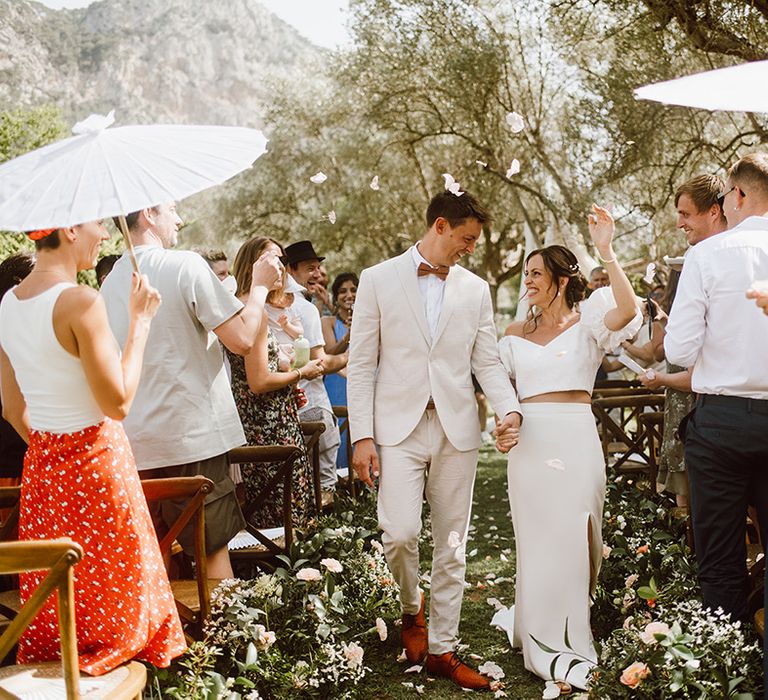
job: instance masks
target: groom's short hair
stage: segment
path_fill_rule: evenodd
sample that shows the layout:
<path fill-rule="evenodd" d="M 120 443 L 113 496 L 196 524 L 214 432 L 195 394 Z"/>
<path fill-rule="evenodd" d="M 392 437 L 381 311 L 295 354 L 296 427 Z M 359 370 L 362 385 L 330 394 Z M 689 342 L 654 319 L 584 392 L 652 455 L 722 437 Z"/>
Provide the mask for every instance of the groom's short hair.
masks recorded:
<path fill-rule="evenodd" d="M 441 217 L 447 220 L 452 228 L 462 225 L 467 219 L 473 218 L 482 224 L 491 222 L 491 216 L 485 207 L 479 203 L 473 195 L 465 191 L 458 197 L 450 191 L 446 190 L 434 195 L 427 208 L 426 215 L 427 228 L 431 228 L 437 218 Z"/>

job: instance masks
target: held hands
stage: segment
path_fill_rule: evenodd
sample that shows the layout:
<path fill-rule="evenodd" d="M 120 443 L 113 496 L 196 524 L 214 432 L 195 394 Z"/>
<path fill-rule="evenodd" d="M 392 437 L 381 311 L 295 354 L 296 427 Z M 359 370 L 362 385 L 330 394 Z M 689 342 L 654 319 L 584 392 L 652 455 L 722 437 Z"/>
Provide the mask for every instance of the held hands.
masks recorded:
<path fill-rule="evenodd" d="M 373 480 L 379 476 L 380 469 L 379 464 L 378 457 L 373 439 L 369 438 L 365 438 L 355 443 L 352 459 L 352 464 L 356 478 L 372 488 L 374 485 Z"/>
<path fill-rule="evenodd" d="M 654 390 L 657 389 L 664 388 L 666 385 L 665 381 L 667 377 L 666 373 L 650 370 L 638 376 L 642 385 L 646 388 Z"/>
<path fill-rule="evenodd" d="M 495 433 L 497 450 L 502 453 L 507 453 L 518 443 L 521 423 L 521 414 L 514 412 L 507 414 L 501 422 L 496 416 L 496 428 Z"/>
<path fill-rule="evenodd" d="M 595 246 L 601 258 L 609 262 L 614 257 L 612 249 L 612 242 L 615 231 L 615 227 L 614 220 L 609 210 L 593 203 L 591 212 L 588 217 L 588 223 L 590 235 Z"/>
<path fill-rule="evenodd" d="M 265 251 L 253 265 L 252 270 L 252 281 L 251 286 L 262 286 L 270 290 L 282 276 L 284 267 L 277 256 L 274 251 Z"/>
<path fill-rule="evenodd" d="M 161 296 L 159 292 L 150 285 L 146 276 L 133 271 L 132 276 L 132 283 L 129 301 L 129 313 L 132 318 L 146 320 L 152 319 L 155 315 L 161 303 Z"/>
<path fill-rule="evenodd" d="M 316 360 L 311 360 L 306 364 L 301 367 L 301 374 L 303 379 L 313 380 L 323 375 L 324 371 L 323 363 L 323 359 L 314 359 Z"/>

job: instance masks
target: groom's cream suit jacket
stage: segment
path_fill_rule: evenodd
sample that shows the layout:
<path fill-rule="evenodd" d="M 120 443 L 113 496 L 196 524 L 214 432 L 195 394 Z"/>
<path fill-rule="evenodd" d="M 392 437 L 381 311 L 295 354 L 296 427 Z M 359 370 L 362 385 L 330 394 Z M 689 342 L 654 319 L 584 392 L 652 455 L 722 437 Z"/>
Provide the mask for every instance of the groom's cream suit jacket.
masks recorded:
<path fill-rule="evenodd" d="M 418 425 L 431 396 L 446 437 L 457 450 L 467 451 L 480 447 L 480 435 L 471 372 L 475 374 L 496 413 L 501 416 L 520 409 L 514 389 L 499 359 L 490 293 L 487 283 L 458 264 L 452 267 L 446 279 L 442 307 L 435 336 L 431 337 L 417 280 L 416 266 L 410 249 L 403 254 L 362 271 L 354 307 L 349 354 L 347 395 L 351 438 L 353 442 L 372 437 L 377 445 L 399 445 Z"/>

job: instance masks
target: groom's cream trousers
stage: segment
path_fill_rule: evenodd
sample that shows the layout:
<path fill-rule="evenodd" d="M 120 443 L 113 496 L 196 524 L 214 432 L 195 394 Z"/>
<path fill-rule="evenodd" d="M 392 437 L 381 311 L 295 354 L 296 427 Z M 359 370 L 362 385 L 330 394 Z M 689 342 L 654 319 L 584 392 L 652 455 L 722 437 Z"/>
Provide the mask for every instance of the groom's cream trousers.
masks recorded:
<path fill-rule="evenodd" d="M 378 445 L 381 472 L 379 484 L 378 510 L 379 524 L 383 531 L 382 541 L 389 566 L 400 588 L 403 613 L 416 614 L 420 608 L 421 594 L 419 583 L 419 538 L 423 497 L 427 498 L 431 511 L 432 537 L 434 544 L 430 594 L 429 635 L 429 653 L 438 654 L 454 651 L 464 590 L 465 558 L 465 543 L 471 509 L 478 450 L 460 451 L 453 447 L 447 438 L 435 410 L 427 409 L 413 432 L 399 444 L 391 446 Z M 455 547 L 455 538 L 461 539 L 462 547 Z"/>

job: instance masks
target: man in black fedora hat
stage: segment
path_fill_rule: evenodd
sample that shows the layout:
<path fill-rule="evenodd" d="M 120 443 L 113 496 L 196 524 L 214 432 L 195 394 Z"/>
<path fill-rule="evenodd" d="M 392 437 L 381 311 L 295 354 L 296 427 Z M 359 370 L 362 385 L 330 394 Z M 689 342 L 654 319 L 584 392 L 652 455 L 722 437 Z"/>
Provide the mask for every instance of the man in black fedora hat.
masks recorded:
<path fill-rule="evenodd" d="M 303 380 L 300 384 L 309 402 L 300 412 L 300 419 L 310 421 L 322 421 L 326 428 L 320 440 L 320 476 L 324 506 L 332 502 L 337 479 L 336 466 L 336 458 L 340 443 L 340 435 L 329 399 L 322 378 L 311 380 Z M 310 359 L 323 359 L 324 374 L 336 372 L 346 366 L 348 354 L 334 355 L 326 355 L 324 351 L 325 343 L 323 335 L 319 311 L 315 305 L 297 294 L 292 307 L 299 315 L 304 331 L 304 336 L 310 343 Z M 301 285 L 307 288 L 311 293 L 322 277 L 321 262 L 325 257 L 317 255 L 310 240 L 302 240 L 285 247 L 285 263 L 292 277 Z"/>
<path fill-rule="evenodd" d="M 326 257 L 317 255 L 310 240 L 302 240 L 285 247 L 285 263 L 294 279 L 308 290 L 309 294 L 314 294 L 316 286 L 320 283 L 322 275 L 321 263 Z"/>

